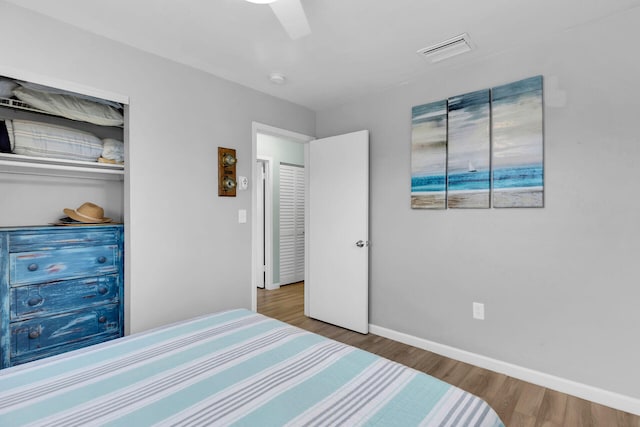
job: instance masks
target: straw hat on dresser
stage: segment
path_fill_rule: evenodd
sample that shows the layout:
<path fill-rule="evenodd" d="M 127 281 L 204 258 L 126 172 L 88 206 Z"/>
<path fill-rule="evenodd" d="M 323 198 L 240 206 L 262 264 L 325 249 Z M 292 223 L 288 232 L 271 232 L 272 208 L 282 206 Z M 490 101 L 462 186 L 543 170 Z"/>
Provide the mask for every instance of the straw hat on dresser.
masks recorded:
<path fill-rule="evenodd" d="M 92 224 L 110 223 L 113 219 L 104 217 L 104 211 L 102 207 L 90 202 L 86 202 L 76 209 L 71 209 L 67 208 L 63 209 L 64 213 L 70 218 L 81 223 Z"/>

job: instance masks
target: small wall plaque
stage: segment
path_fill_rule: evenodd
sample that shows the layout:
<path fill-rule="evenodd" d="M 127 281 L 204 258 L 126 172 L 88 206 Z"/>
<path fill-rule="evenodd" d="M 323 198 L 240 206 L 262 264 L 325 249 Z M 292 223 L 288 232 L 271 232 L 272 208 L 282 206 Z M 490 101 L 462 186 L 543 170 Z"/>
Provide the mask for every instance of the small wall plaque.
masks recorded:
<path fill-rule="evenodd" d="M 236 165 L 237 161 L 235 149 L 218 147 L 218 195 L 221 196 L 236 197 Z"/>

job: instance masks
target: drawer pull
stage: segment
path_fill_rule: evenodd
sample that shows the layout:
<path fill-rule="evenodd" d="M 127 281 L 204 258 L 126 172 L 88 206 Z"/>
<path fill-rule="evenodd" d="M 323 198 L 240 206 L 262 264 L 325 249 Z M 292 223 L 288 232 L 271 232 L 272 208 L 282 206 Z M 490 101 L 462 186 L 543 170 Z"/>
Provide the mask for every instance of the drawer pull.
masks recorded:
<path fill-rule="evenodd" d="M 98 322 L 101 323 L 105 323 L 107 320 L 106 316 L 101 316 L 98 318 Z"/>
<path fill-rule="evenodd" d="M 27 266 L 28 270 L 33 272 L 34 271 L 38 270 L 39 267 L 38 264 L 34 263 L 30 264 Z"/>
<path fill-rule="evenodd" d="M 108 288 L 104 286 L 100 286 L 98 289 L 98 293 L 102 295 L 104 295 L 108 292 Z"/>
<path fill-rule="evenodd" d="M 40 332 L 36 330 L 32 331 L 28 335 L 30 339 L 36 339 L 40 337 Z"/>
<path fill-rule="evenodd" d="M 107 258 L 105 256 L 101 256 L 99 257 L 98 257 L 97 261 L 102 264 L 106 262 Z"/>
<path fill-rule="evenodd" d="M 43 299 L 41 296 L 37 296 L 35 297 L 31 297 L 27 302 L 28 305 L 32 307 L 40 304 L 41 302 L 42 304 Z"/>

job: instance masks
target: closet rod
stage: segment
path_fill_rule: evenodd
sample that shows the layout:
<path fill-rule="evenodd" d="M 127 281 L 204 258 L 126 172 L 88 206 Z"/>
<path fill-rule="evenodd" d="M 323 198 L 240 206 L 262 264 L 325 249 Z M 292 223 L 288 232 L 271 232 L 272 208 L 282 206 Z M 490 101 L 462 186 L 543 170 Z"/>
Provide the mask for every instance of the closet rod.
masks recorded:
<path fill-rule="evenodd" d="M 87 179 L 103 181 L 122 181 L 125 177 L 121 174 L 116 174 L 110 173 L 108 177 L 102 176 L 96 176 L 95 171 L 91 171 L 87 174 L 74 174 L 58 173 L 34 172 L 26 171 L 6 170 L 0 169 L 0 174 L 23 175 L 54 177 L 72 178 L 79 179 Z M 94 173 L 93 177 L 90 173 Z"/>

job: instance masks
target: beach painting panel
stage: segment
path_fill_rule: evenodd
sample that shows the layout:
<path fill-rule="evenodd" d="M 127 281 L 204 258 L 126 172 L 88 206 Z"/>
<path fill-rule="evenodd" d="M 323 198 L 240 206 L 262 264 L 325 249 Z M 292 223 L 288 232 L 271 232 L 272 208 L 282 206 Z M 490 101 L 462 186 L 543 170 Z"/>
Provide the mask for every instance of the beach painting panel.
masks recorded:
<path fill-rule="evenodd" d="M 522 207 L 544 207 L 543 126 L 543 76 L 536 76 L 492 89 L 492 158 L 493 206 L 497 208 Z"/>
<path fill-rule="evenodd" d="M 447 100 L 435 102 L 412 107 L 411 167 L 411 207 L 419 209 L 446 209 L 446 175 L 447 153 Z"/>
<path fill-rule="evenodd" d="M 490 170 L 491 166 L 490 123 L 491 118 L 490 99 L 490 90 L 486 89 L 449 98 L 448 103 L 448 119 L 449 123 L 448 138 L 448 164 L 447 207 L 452 208 L 490 208 Z"/>

